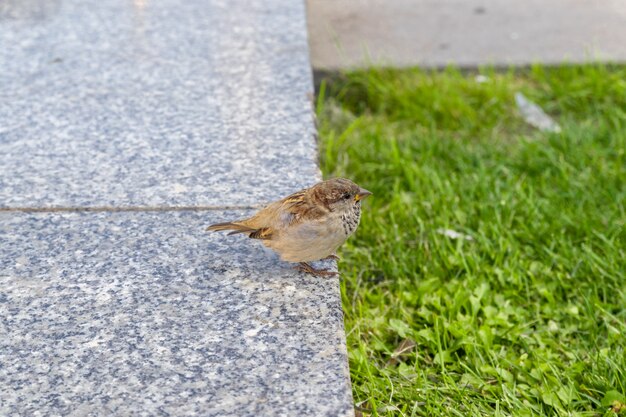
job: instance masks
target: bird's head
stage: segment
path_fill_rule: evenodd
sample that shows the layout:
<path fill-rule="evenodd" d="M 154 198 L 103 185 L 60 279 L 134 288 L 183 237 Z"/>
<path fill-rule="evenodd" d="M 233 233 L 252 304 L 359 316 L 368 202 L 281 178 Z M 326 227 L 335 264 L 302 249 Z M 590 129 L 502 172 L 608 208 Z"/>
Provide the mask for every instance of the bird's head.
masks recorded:
<path fill-rule="evenodd" d="M 351 209 L 356 205 L 360 205 L 362 200 L 373 194 L 367 190 L 360 187 L 350 180 L 343 178 L 334 178 L 317 184 L 312 191 L 315 199 L 319 201 L 331 211 L 343 212 Z"/>

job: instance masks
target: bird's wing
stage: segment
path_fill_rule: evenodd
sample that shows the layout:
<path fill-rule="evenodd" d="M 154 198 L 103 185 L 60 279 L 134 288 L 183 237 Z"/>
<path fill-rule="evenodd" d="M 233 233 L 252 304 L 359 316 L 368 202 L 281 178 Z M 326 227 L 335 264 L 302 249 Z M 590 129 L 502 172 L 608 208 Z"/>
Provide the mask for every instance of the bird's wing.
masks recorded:
<path fill-rule="evenodd" d="M 314 203 L 309 192 L 310 189 L 305 189 L 292 194 L 280 201 L 283 210 L 288 216 L 285 220 L 292 224 L 301 222 L 305 220 L 314 220 L 320 217 L 326 213 L 324 207 Z"/>
<path fill-rule="evenodd" d="M 264 239 L 271 239 L 273 235 L 280 230 L 306 220 L 310 220 L 318 218 L 324 214 L 324 209 L 313 203 L 308 192 L 311 189 L 303 189 L 288 196 L 267 206 L 250 218 L 241 223 L 258 230 L 254 237 Z"/>
<path fill-rule="evenodd" d="M 262 240 L 271 239 L 273 234 L 274 233 L 272 229 L 268 228 L 261 228 L 249 234 L 249 237 L 255 239 L 260 239 Z"/>

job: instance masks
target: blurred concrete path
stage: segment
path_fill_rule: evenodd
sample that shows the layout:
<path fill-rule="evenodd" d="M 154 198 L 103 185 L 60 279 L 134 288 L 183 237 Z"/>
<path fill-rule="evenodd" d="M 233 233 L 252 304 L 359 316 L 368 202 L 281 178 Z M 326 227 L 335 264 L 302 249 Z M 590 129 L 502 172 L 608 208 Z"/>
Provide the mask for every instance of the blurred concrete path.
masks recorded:
<path fill-rule="evenodd" d="M 307 0 L 309 39 L 313 67 L 318 70 L 375 65 L 406 66 L 418 65 L 439 67 L 452 63 L 464 67 L 492 64 L 497 65 L 522 65 L 536 62 L 551 63 L 597 60 L 626 62 L 626 0 L 526 0 L 517 2 L 502 0 Z"/>

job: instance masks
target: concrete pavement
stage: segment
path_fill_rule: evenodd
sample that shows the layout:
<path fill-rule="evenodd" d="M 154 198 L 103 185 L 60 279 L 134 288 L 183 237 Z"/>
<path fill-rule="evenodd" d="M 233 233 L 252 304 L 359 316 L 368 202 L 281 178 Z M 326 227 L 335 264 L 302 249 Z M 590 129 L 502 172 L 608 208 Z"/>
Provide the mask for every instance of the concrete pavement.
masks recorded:
<path fill-rule="evenodd" d="M 524 65 L 536 62 L 551 64 L 566 62 L 585 62 L 591 60 L 626 62 L 626 0 L 526 0 L 517 2 L 508 0 L 307 0 L 308 22 L 312 65 L 317 70 L 330 70 L 374 65 L 439 67 L 451 64 L 466 67 L 485 65 Z"/>

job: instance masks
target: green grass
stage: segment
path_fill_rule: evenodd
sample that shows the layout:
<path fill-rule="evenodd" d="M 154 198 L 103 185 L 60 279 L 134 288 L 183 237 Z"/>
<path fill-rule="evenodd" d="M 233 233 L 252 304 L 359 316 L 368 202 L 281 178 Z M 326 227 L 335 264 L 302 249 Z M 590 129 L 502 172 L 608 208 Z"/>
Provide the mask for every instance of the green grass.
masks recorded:
<path fill-rule="evenodd" d="M 476 83 L 474 75 L 456 71 L 376 70 L 349 73 L 323 85 L 318 100 L 321 160 L 326 177 L 347 176 L 374 193 L 365 205 L 359 230 L 341 250 L 342 291 L 352 383 L 357 410 L 364 415 L 422 416 L 593 416 L 626 415 L 626 67 L 592 65 L 499 72 L 483 70 L 488 82 Z M 560 134 L 541 132 L 528 126 L 517 113 L 513 96 L 518 90 L 540 105 L 563 127 Z M 440 233 L 439 229 L 452 229 L 473 239 L 452 239 Z M 404 342 L 405 352 L 393 353 Z"/>

